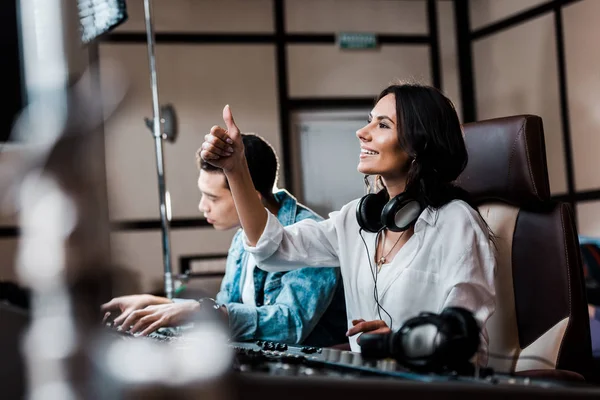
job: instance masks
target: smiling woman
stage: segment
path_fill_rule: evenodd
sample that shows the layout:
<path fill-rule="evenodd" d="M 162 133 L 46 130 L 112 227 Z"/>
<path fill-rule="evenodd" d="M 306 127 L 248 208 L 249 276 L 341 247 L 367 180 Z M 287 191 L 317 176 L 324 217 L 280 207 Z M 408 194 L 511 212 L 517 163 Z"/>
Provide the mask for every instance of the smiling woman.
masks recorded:
<path fill-rule="evenodd" d="M 448 307 L 461 307 L 473 312 L 481 327 L 482 356 L 477 359 L 482 364 L 486 363 L 487 339 L 486 322 L 495 309 L 494 273 L 496 262 L 491 232 L 475 208 L 470 205 L 468 193 L 453 184 L 467 164 L 467 153 L 458 117 L 451 101 L 434 87 L 411 84 L 391 85 L 381 92 L 365 126 L 356 132 L 360 143 L 359 173 L 376 176 L 384 188 L 347 204 L 323 221 L 301 221 L 285 227 L 257 201 L 249 176 L 239 130 L 227 105 L 222 113 L 227 129 L 215 126 L 206 138 L 201 155 L 206 162 L 224 169 L 245 235 L 245 248 L 252 253 L 262 269 L 276 271 L 295 269 L 303 265 L 340 267 L 344 284 L 348 316 L 348 333 L 352 349 L 359 352 L 359 333 L 385 333 L 423 311 L 438 313 Z"/>
<path fill-rule="evenodd" d="M 396 119 L 395 102 L 395 96 L 392 94 L 388 94 L 378 101 L 372 112 L 369 115 L 367 125 L 357 131 L 357 135 L 361 143 L 361 150 L 360 161 L 358 165 L 358 171 L 367 175 L 376 175 L 387 176 L 390 178 L 401 175 L 406 174 L 406 168 L 408 157 L 408 153 L 401 148 Z"/>

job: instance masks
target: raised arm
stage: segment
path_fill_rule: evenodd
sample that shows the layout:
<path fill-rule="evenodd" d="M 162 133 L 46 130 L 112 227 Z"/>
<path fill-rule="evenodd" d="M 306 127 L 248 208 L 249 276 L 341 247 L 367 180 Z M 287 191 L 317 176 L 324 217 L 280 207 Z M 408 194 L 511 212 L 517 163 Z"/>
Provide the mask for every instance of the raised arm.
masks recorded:
<path fill-rule="evenodd" d="M 245 237 L 245 246 L 253 253 L 261 268 L 271 270 L 261 262 L 268 259 L 276 264 L 272 271 L 282 271 L 311 266 L 339 266 L 335 220 L 320 223 L 310 220 L 284 227 L 273 214 L 267 212 L 256 193 L 247 163 L 241 134 L 233 119 L 230 108 L 226 106 L 223 111 L 223 118 L 227 126 L 227 130 L 215 125 L 205 138 L 200 155 L 206 161 L 224 171 L 232 194 Z"/>
<path fill-rule="evenodd" d="M 209 134 L 205 135 L 205 140 L 202 146 L 201 157 L 209 163 L 222 169 L 226 176 L 243 229 L 250 245 L 256 245 L 264 230 L 267 220 L 267 212 L 256 193 L 245 157 L 244 148 L 241 133 L 234 121 L 229 104 L 223 109 L 223 117 L 227 130 L 217 126 L 213 126 Z"/>

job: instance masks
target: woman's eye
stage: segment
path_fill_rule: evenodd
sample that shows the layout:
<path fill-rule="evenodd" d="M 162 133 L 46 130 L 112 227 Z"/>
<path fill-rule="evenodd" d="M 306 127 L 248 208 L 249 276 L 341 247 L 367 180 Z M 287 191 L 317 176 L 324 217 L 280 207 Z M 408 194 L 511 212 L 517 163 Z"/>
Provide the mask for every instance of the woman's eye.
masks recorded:
<path fill-rule="evenodd" d="M 389 128 L 386 124 L 382 123 L 381 124 L 380 122 L 379 127 L 383 129 L 387 129 Z"/>

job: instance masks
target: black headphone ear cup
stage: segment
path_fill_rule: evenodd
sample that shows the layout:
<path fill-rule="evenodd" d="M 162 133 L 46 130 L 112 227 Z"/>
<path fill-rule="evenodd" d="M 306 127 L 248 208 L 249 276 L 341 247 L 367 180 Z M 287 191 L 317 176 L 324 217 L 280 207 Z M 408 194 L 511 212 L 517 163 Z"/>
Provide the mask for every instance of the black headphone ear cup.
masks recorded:
<path fill-rule="evenodd" d="M 383 226 L 381 223 L 381 214 L 383 209 L 387 202 L 388 198 L 386 191 L 381 191 L 374 194 L 368 194 L 362 197 L 357 204 L 356 215 L 360 227 L 365 231 L 374 233 L 379 231 Z"/>
<path fill-rule="evenodd" d="M 461 307 L 446 307 L 440 315 L 446 321 L 447 327 L 449 332 L 455 332 L 454 336 L 447 338 L 448 342 L 448 356 L 455 360 L 460 360 L 467 361 L 477 353 L 480 345 L 480 328 L 478 323 L 471 312 Z"/>
<path fill-rule="evenodd" d="M 393 232 L 399 232 L 407 230 L 418 218 L 422 211 L 422 207 L 418 201 L 409 197 L 405 193 L 401 193 L 390 200 L 384 207 L 381 213 L 381 224 Z"/>

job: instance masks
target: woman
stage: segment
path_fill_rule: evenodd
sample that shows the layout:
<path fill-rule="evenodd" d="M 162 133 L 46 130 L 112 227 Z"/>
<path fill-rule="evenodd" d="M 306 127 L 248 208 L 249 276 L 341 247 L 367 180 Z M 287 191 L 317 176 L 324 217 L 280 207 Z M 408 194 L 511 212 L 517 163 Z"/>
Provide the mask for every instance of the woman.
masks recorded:
<path fill-rule="evenodd" d="M 386 333 L 399 328 L 404 321 L 424 311 L 437 313 L 448 306 L 459 306 L 471 310 L 482 327 L 482 345 L 483 357 L 479 357 L 480 364 L 485 365 L 487 358 L 487 332 L 484 325 L 495 309 L 494 271 L 496 263 L 491 233 L 480 215 L 468 202 L 468 194 L 452 184 L 466 166 L 468 158 L 458 117 L 451 101 L 433 87 L 410 84 L 388 86 L 379 96 L 366 125 L 356 133 L 360 143 L 359 173 L 374 175 L 384 188 L 377 195 L 352 201 L 321 222 L 303 221 L 284 228 L 256 199 L 246 164 L 239 132 L 228 105 L 223 113 L 228 130 L 215 126 L 205 138 L 201 156 L 210 163 L 223 169 L 227 176 L 246 237 L 246 248 L 255 255 L 261 269 L 271 270 L 283 264 L 290 269 L 303 265 L 340 266 L 345 289 L 350 342 L 353 351 L 359 351 L 358 333 Z"/>

